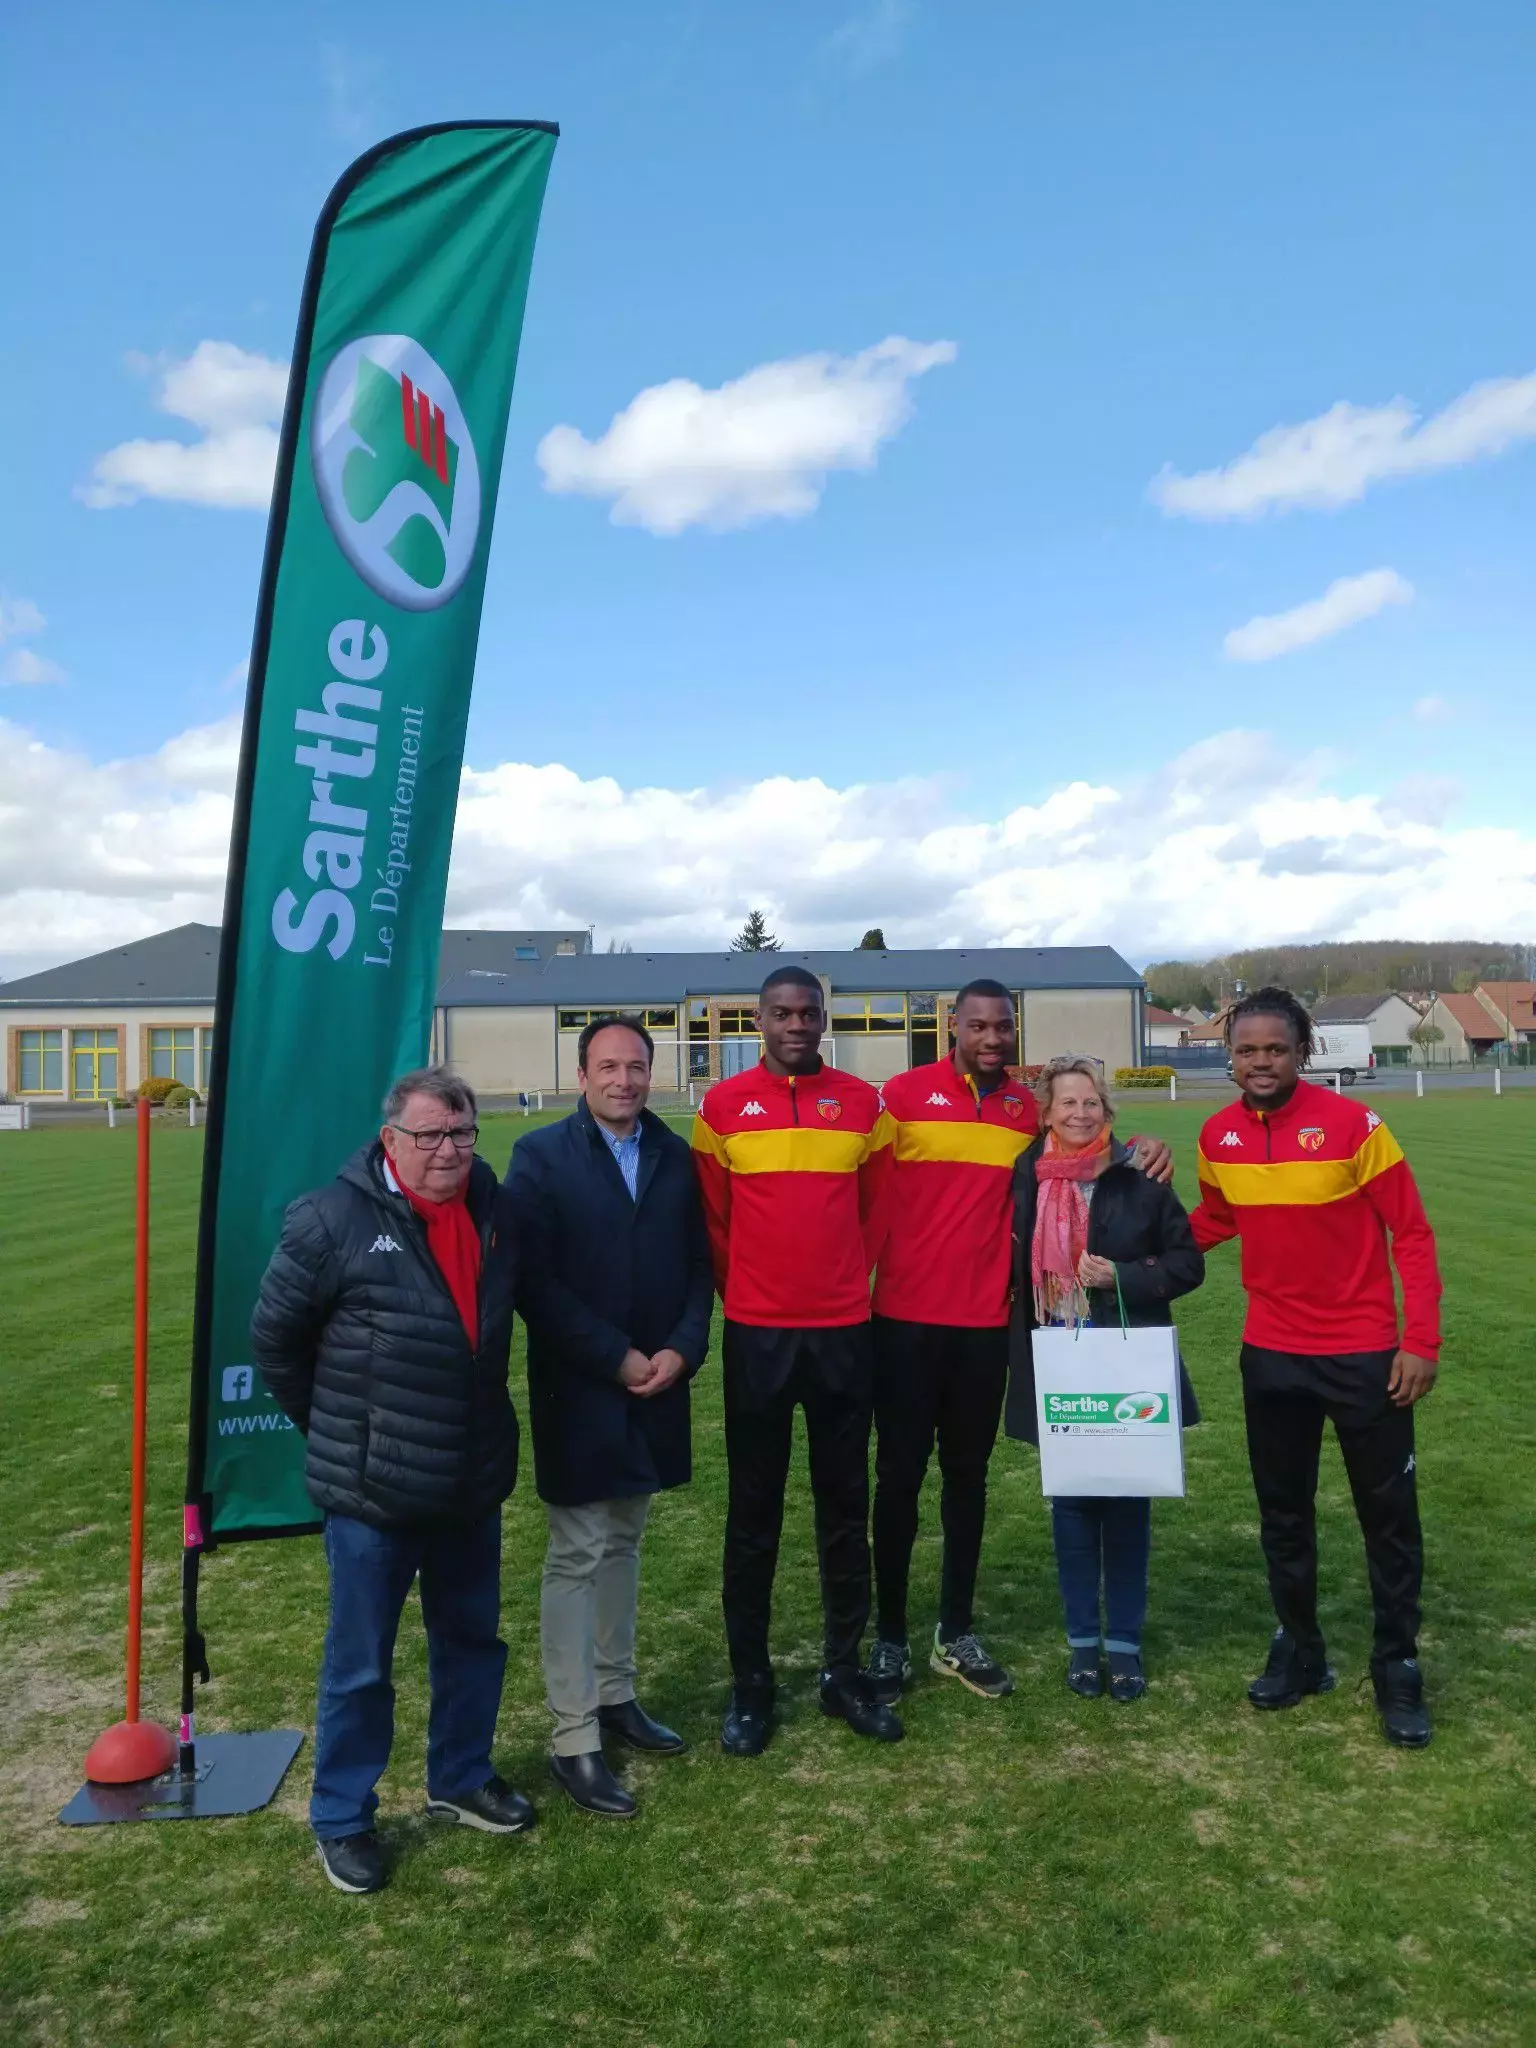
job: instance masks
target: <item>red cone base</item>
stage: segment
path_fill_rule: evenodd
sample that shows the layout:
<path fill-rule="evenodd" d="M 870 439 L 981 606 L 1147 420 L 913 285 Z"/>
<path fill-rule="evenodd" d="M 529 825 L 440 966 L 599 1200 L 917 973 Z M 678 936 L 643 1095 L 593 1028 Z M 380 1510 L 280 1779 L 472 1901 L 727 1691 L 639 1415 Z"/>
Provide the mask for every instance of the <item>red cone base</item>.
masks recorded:
<path fill-rule="evenodd" d="M 158 1723 L 125 1720 L 107 1729 L 93 1743 L 84 1762 L 85 1778 L 92 1784 L 125 1784 L 156 1778 L 176 1765 L 179 1745 L 170 1729 Z"/>

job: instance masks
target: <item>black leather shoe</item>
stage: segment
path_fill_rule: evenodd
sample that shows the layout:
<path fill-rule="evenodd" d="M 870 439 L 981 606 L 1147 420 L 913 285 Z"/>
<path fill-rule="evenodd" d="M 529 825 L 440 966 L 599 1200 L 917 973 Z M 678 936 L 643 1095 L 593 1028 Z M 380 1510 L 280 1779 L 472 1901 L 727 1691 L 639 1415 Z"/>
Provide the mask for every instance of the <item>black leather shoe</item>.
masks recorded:
<path fill-rule="evenodd" d="M 535 1809 L 525 1795 L 507 1786 L 501 1778 L 494 1776 L 474 1792 L 454 1799 L 429 1799 L 425 1808 L 429 1817 L 454 1822 L 495 1834 L 514 1834 L 529 1831 L 536 1823 Z"/>
<path fill-rule="evenodd" d="M 1328 1664 L 1320 1642 L 1315 1652 L 1304 1653 L 1283 1627 L 1275 1630 L 1265 1671 L 1249 1685 L 1247 1691 L 1250 1702 L 1262 1711 L 1294 1708 L 1305 1696 L 1330 1692 L 1336 1684 L 1336 1674 Z"/>
<path fill-rule="evenodd" d="M 634 1749 L 657 1754 L 678 1754 L 686 1751 L 689 1745 L 681 1736 L 648 1715 L 635 1699 L 598 1708 L 601 1729 Z"/>
<path fill-rule="evenodd" d="M 868 1697 L 856 1681 L 840 1678 L 823 1670 L 819 1683 L 819 1700 L 822 1713 L 829 1717 L 843 1719 L 853 1732 L 862 1737 L 890 1743 L 901 1741 L 905 1732 L 902 1722 L 889 1706 Z"/>
<path fill-rule="evenodd" d="M 638 1813 L 637 1803 L 613 1775 L 600 1750 L 573 1756 L 551 1756 L 549 1766 L 551 1776 L 583 1810 L 606 1817 L 631 1818 Z"/>
<path fill-rule="evenodd" d="M 382 1890 L 388 1881 L 387 1870 L 377 1836 L 371 1829 L 340 1838 L 317 1841 L 317 1853 L 328 1881 L 337 1890 L 350 1894 L 369 1894 Z"/>
<path fill-rule="evenodd" d="M 1384 1735 L 1393 1746 L 1416 1748 L 1425 1747 L 1432 1740 L 1433 1730 L 1430 1715 L 1423 1699 L 1422 1674 L 1416 1658 L 1372 1662 L 1371 1674 Z"/>
<path fill-rule="evenodd" d="M 733 1756 L 750 1757 L 762 1754 L 771 1739 L 774 1725 L 773 1688 L 771 1682 L 765 1685 L 741 1684 L 734 1686 L 730 1703 L 721 1728 L 720 1741 L 723 1751 Z"/>

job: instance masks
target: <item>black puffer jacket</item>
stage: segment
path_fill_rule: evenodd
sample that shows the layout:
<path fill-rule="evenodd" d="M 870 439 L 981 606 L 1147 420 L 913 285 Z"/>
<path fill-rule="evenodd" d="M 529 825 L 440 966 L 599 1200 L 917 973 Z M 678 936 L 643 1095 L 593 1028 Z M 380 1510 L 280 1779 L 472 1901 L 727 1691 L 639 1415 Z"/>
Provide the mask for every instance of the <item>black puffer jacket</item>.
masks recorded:
<path fill-rule="evenodd" d="M 353 1158 L 333 1183 L 292 1203 L 262 1283 L 252 1325 L 252 1355 L 279 1406 L 308 1437 L 306 1482 L 319 1506 L 383 1527 L 478 1518 L 499 1506 L 514 1487 L 519 1430 L 507 1386 L 516 1274 L 515 1233 L 510 1203 L 486 1162 L 474 1160 L 466 1197 L 482 1246 L 478 1348 L 474 1351 L 411 1203 L 384 1183 L 382 1147 L 376 1141 Z"/>

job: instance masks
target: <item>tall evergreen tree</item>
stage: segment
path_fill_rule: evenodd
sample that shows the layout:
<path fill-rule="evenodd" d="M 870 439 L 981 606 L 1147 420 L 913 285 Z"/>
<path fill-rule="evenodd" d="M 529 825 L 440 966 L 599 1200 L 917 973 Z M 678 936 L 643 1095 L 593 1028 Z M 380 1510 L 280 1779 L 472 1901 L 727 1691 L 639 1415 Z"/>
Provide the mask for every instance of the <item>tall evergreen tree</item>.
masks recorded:
<path fill-rule="evenodd" d="M 742 930 L 730 943 L 730 950 L 734 952 L 772 952 L 780 950 L 780 941 L 767 930 L 766 916 L 762 911 L 754 908 L 749 913 Z"/>
<path fill-rule="evenodd" d="M 874 927 L 867 930 L 859 943 L 857 950 L 873 950 L 884 951 L 888 950 L 883 930 L 879 927 Z"/>

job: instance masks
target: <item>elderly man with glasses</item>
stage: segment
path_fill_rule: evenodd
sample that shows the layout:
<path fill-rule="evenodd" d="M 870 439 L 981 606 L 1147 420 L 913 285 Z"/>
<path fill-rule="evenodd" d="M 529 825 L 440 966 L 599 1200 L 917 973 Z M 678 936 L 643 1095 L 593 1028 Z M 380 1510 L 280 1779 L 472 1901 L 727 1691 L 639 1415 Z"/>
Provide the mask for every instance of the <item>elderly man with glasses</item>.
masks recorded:
<path fill-rule="evenodd" d="M 376 1786 L 388 1760 L 393 1736 L 392 1658 L 398 1624 L 411 1584 L 419 1578 L 431 1687 L 427 1761 L 427 1815 L 497 1834 L 521 1834 L 534 1824 L 533 1806 L 495 1774 L 491 1754 L 507 1653 L 500 1639 L 500 1510 L 516 1479 L 519 1434 L 507 1384 L 517 1265 L 510 1203 L 489 1166 L 477 1156 L 474 1093 L 446 1068 L 405 1074 L 386 1097 L 383 1128 L 330 1185 L 293 1203 L 264 1277 L 252 1326 L 252 1355 L 278 1404 L 307 1437 L 306 1483 L 323 1516 L 331 1601 L 317 1706 L 311 1822 L 327 1879 L 341 1892 L 374 1893 L 386 1883 L 387 1869 L 375 1830 Z"/>

